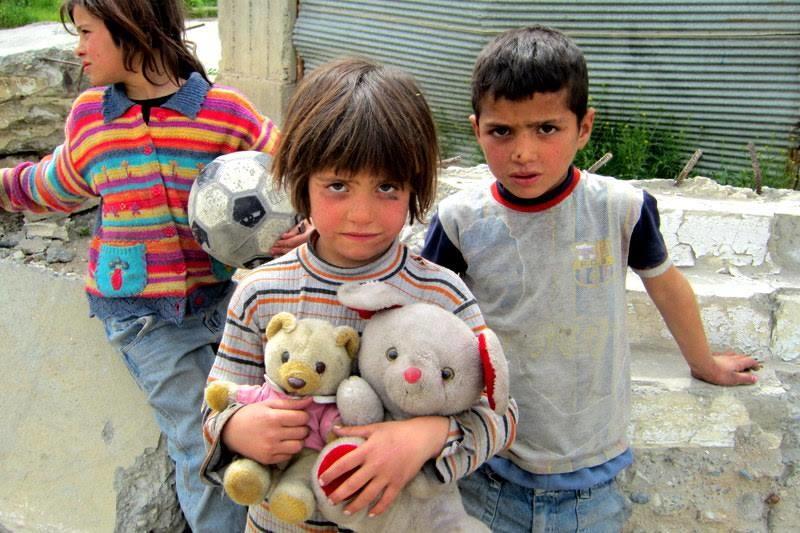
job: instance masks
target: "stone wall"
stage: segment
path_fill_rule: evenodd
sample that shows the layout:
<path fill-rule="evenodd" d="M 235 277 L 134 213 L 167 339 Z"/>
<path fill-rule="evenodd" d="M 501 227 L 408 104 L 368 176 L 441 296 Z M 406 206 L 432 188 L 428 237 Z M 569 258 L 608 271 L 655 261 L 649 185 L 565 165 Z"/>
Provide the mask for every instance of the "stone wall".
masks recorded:
<path fill-rule="evenodd" d="M 47 153 L 63 141 L 64 122 L 73 100 L 85 83 L 81 76 L 80 65 L 72 52 L 75 38 L 69 35 L 57 24 L 33 25 L 35 36 L 23 28 L 0 31 L 0 159 L 13 155 L 23 156 Z"/>

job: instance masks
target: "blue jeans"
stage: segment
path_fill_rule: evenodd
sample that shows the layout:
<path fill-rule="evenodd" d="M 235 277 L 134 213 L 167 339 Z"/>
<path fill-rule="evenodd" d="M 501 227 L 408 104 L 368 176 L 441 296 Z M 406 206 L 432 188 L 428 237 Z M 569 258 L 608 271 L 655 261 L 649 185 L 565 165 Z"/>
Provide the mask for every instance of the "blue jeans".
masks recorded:
<path fill-rule="evenodd" d="M 488 465 L 484 464 L 475 473 L 458 481 L 466 511 L 482 521 L 495 533 L 548 532 L 568 532 L 615 533 L 620 532 L 629 514 L 629 507 L 615 480 L 587 489 L 546 491 L 527 488 L 506 480 L 495 473 Z"/>
<path fill-rule="evenodd" d="M 215 358 L 215 346 L 220 340 L 226 314 L 227 297 L 216 307 L 186 318 L 180 326 L 165 321 L 153 315 L 122 319 L 110 318 L 104 321 L 107 336 L 112 344 L 121 351 L 126 365 L 138 385 L 145 393 L 161 430 L 167 437 L 169 455 L 175 463 L 177 497 L 184 515 L 194 533 L 244 532 L 246 521 L 246 507 L 237 505 L 225 495 L 221 488 L 207 486 L 201 480 L 199 472 L 205 453 L 205 446 L 202 434 L 201 408 L 206 380 Z"/>

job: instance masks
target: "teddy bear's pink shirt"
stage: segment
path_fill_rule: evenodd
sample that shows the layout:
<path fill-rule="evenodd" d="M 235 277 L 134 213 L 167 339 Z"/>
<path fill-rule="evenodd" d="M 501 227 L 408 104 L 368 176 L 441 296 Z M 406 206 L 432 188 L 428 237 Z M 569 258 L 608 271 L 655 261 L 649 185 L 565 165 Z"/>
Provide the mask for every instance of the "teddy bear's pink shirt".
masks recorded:
<path fill-rule="evenodd" d="M 339 422 L 339 413 L 335 403 L 335 397 L 331 397 L 331 403 L 318 403 L 315 396 L 315 401 L 305 410 L 309 415 L 308 427 L 310 431 L 304 442 L 304 447 L 319 451 L 327 444 L 326 437 L 331 433 L 333 425 Z M 249 404 L 271 399 L 286 399 L 297 398 L 275 388 L 268 382 L 260 386 L 240 386 L 236 395 L 236 403 Z"/>

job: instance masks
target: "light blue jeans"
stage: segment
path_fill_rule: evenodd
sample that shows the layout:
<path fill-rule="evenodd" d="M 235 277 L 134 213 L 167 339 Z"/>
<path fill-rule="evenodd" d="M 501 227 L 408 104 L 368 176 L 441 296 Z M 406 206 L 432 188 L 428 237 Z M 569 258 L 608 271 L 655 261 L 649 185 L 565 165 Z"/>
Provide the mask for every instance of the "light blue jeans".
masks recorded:
<path fill-rule="evenodd" d="M 160 428 L 167 438 L 169 455 L 175 463 L 177 497 L 184 515 L 193 533 L 244 532 L 246 521 L 246 507 L 237 505 L 225 495 L 221 488 L 207 486 L 201 480 L 199 472 L 205 453 L 205 445 L 202 436 L 201 407 L 206 379 L 215 358 L 215 348 L 221 337 L 227 302 L 227 298 L 216 307 L 188 318 L 179 326 L 165 321 L 153 315 L 123 319 L 110 318 L 104 321 L 107 336 L 112 344 L 121 351 L 126 365 L 138 385 L 146 394 Z"/>
<path fill-rule="evenodd" d="M 474 473 L 458 482 L 467 512 L 484 522 L 494 533 L 552 532 L 620 533 L 630 512 L 629 507 L 615 480 L 587 489 L 575 490 L 545 491 L 527 488 L 506 480 L 495 473 L 488 465 L 484 464 Z"/>

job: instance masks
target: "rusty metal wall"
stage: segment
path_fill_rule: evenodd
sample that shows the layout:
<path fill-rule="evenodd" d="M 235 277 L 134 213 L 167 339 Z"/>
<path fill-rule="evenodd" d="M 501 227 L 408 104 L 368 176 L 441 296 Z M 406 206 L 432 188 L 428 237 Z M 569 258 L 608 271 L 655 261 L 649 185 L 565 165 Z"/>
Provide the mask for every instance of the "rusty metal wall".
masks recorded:
<path fill-rule="evenodd" d="M 613 2 L 597 0 L 569 1 L 485 1 L 481 2 L 361 0 L 301 0 L 293 39 L 307 69 L 340 55 L 365 55 L 409 70 L 417 77 L 434 109 L 446 154 L 463 154 L 469 162 L 481 161 L 466 119 L 470 113 L 469 80 L 474 57 L 494 34 L 509 28 L 536 23 L 554 26 L 572 37 L 584 51 L 589 65 L 592 101 L 602 119 L 627 120 L 644 115 L 651 125 L 682 132 L 687 158 L 697 147 L 704 152 L 697 171 L 736 170 L 750 167 L 746 144 L 753 141 L 764 156 L 784 159 L 791 132 L 800 122 L 800 0 L 751 2 L 747 0 L 671 1 L 640 0 Z"/>

